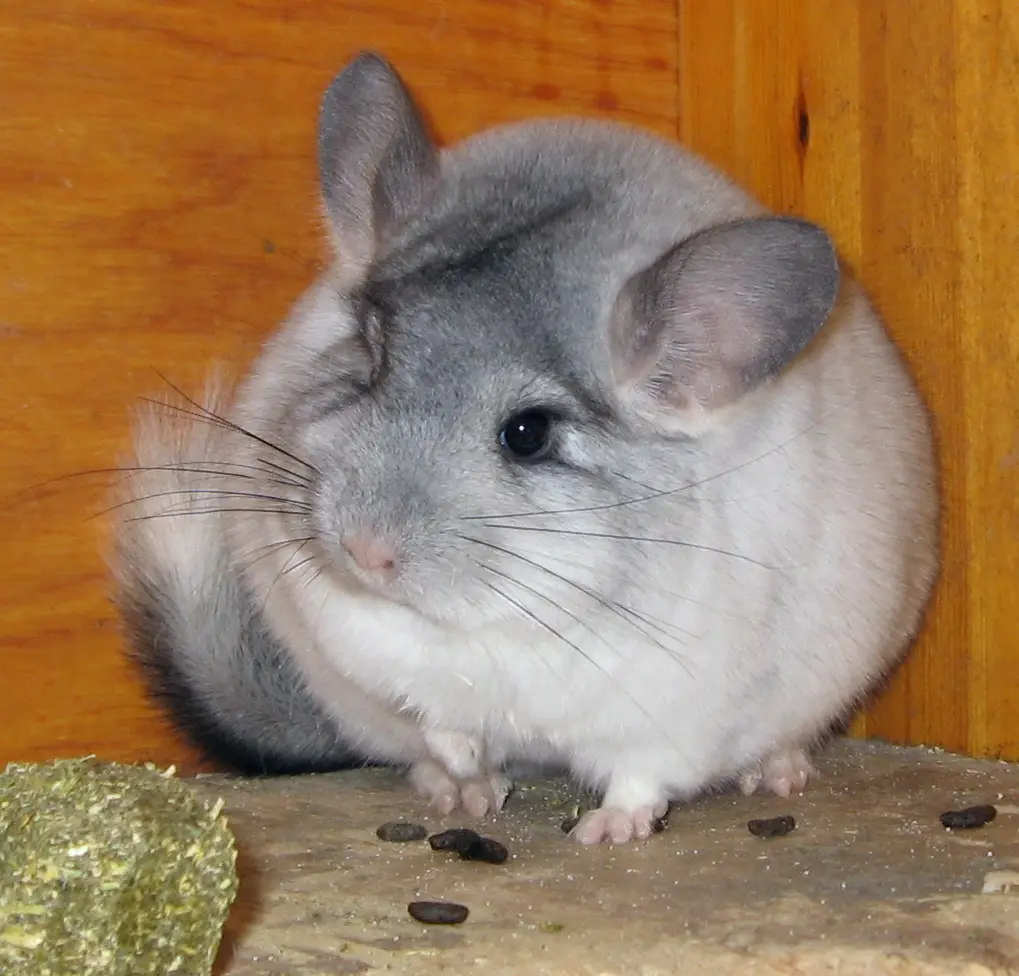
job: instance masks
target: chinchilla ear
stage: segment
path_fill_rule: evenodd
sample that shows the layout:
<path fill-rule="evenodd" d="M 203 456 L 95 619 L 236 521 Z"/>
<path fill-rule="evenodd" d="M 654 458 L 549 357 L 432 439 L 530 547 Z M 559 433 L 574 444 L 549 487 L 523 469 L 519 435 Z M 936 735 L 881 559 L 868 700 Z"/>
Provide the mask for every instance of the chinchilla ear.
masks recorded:
<path fill-rule="evenodd" d="M 611 321 L 609 341 L 614 374 L 624 410 L 667 433 L 690 433 L 702 427 L 712 412 L 730 404 L 786 368 L 822 327 L 835 303 L 840 281 L 839 257 L 828 235 L 814 224 L 793 218 L 761 217 L 710 228 L 677 245 L 646 270 L 633 277 L 622 289 Z"/>
<path fill-rule="evenodd" d="M 321 188 L 334 239 L 341 259 L 356 271 L 365 269 L 383 243 L 422 206 L 438 177 L 438 150 L 404 83 L 384 58 L 372 53 L 361 53 L 338 74 L 325 93 L 319 115 L 318 154 Z"/>

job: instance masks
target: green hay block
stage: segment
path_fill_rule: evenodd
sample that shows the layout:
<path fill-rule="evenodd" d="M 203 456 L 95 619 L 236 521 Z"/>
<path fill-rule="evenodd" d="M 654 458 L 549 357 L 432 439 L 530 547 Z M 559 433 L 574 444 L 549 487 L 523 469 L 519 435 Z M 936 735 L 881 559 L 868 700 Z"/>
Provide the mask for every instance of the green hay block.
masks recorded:
<path fill-rule="evenodd" d="M 221 814 L 222 802 L 207 804 L 184 784 L 152 766 L 124 766 L 88 758 L 41 765 L 11 764 L 0 776 L 0 972 L 9 976 L 162 976 L 173 973 L 208 976 L 237 887 L 235 842 Z"/>

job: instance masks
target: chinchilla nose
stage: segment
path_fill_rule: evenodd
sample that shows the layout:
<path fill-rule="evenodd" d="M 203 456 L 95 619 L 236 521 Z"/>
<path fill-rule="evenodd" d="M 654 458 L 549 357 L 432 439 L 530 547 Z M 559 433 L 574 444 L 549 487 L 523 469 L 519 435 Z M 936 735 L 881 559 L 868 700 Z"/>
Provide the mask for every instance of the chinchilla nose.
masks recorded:
<path fill-rule="evenodd" d="M 357 566 L 366 572 L 381 576 L 389 576 L 395 573 L 397 566 L 397 555 L 395 547 L 389 542 L 377 535 L 367 531 L 362 531 L 346 535 L 342 540 L 342 545 Z"/>

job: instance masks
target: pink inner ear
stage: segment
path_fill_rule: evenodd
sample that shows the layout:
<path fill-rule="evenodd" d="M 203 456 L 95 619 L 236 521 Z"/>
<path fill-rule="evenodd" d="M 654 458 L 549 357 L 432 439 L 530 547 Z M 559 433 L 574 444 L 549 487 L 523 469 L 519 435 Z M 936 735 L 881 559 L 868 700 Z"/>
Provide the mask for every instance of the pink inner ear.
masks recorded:
<path fill-rule="evenodd" d="M 696 404 L 708 410 L 718 409 L 735 401 L 742 393 L 741 385 L 731 372 L 716 364 L 697 370 L 693 375 L 693 383 L 689 386 L 683 386 L 678 382 L 674 384 L 671 400 L 675 406 L 687 409 Z"/>
<path fill-rule="evenodd" d="M 688 407 L 691 400 L 708 409 L 717 409 L 732 403 L 746 392 L 743 378 L 747 370 L 762 354 L 764 343 L 763 330 L 751 326 L 751 315 L 745 314 L 747 310 L 721 297 L 706 296 L 698 307 L 682 315 L 684 327 L 672 331 L 665 339 L 664 356 L 671 358 L 667 346 L 675 344 L 673 379 L 676 390 L 673 400 L 677 397 Z"/>
<path fill-rule="evenodd" d="M 745 368 L 760 351 L 762 338 L 741 313 L 741 303 L 721 293 L 714 269 L 702 267 L 687 267 L 681 279 L 655 273 L 655 268 L 634 277 L 623 289 L 617 301 L 610 332 L 610 348 L 616 382 L 647 407 L 670 413 L 718 409 L 736 400 L 743 392 L 741 379 Z"/>
<path fill-rule="evenodd" d="M 610 320 L 608 337 L 611 363 L 614 379 L 619 387 L 628 387 L 650 377 L 659 358 L 660 336 L 655 335 L 655 323 L 638 317 L 635 313 L 631 283 L 619 295 Z"/>
<path fill-rule="evenodd" d="M 632 304 L 627 317 L 624 306 L 617 310 L 618 319 L 612 336 L 614 360 L 618 365 L 617 380 L 629 387 L 643 387 L 646 397 L 666 410 L 718 409 L 738 399 L 743 393 L 741 378 L 746 367 L 760 351 L 761 337 L 721 302 L 709 298 L 697 307 L 671 311 L 671 329 L 661 326 L 644 327 L 644 323 L 634 320 Z M 632 341 L 635 334 L 641 336 L 636 343 Z"/>
<path fill-rule="evenodd" d="M 687 423 L 681 416 L 666 417 L 668 411 L 700 415 L 724 407 L 787 368 L 823 325 L 834 304 L 840 280 L 839 260 L 830 239 L 819 227 L 793 218 L 763 217 L 732 222 L 710 228 L 677 245 L 624 285 L 613 316 L 611 344 L 615 372 L 625 395 L 645 418 L 671 430 Z"/>

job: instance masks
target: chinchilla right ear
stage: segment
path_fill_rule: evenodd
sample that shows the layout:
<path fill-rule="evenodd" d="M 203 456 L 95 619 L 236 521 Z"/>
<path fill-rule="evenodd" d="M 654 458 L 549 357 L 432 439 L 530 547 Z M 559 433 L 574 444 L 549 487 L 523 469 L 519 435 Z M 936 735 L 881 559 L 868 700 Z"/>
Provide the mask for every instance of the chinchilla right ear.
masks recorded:
<path fill-rule="evenodd" d="M 319 114 L 318 154 L 321 188 L 336 248 L 345 264 L 356 273 L 364 270 L 387 239 L 422 206 L 438 178 L 438 150 L 411 96 L 398 74 L 384 58 L 368 51 L 359 55 L 336 76 L 324 95 Z"/>
<path fill-rule="evenodd" d="M 758 217 L 712 227 L 678 244 L 651 266 L 628 281 L 621 291 L 610 323 L 609 348 L 621 408 L 633 420 L 664 433 L 693 435 L 710 427 L 723 409 L 786 369 L 823 326 L 835 303 L 841 279 L 839 260 L 831 239 L 820 227 L 796 218 Z"/>

